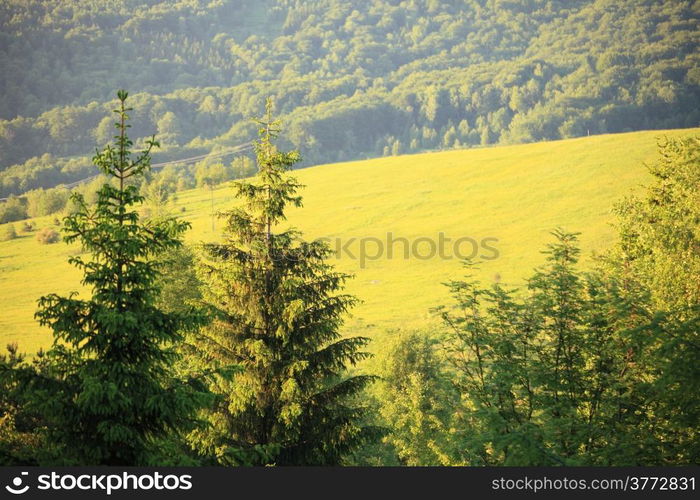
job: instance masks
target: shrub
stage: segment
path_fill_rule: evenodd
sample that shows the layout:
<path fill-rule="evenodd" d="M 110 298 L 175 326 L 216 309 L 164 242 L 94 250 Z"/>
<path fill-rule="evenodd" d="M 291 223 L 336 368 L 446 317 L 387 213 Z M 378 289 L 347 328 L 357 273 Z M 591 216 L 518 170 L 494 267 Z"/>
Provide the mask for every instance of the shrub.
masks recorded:
<path fill-rule="evenodd" d="M 53 229 L 47 227 L 42 229 L 37 233 L 36 237 L 37 241 L 41 244 L 50 244 L 55 243 L 59 241 L 60 237 L 59 233 Z"/>
<path fill-rule="evenodd" d="M 32 222 L 27 221 L 22 224 L 22 231 L 26 233 L 28 233 L 34 231 L 35 227 L 34 223 Z"/>
<path fill-rule="evenodd" d="M 15 225 L 9 224 L 3 228 L 0 232 L 0 241 L 6 241 L 11 240 L 17 238 L 17 234 L 14 226 Z"/>

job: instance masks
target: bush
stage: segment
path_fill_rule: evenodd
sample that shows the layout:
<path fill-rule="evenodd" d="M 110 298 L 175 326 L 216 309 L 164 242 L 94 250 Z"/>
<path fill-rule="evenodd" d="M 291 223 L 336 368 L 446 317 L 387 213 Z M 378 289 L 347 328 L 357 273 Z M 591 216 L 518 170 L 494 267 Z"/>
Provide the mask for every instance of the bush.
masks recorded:
<path fill-rule="evenodd" d="M 58 242 L 60 238 L 60 236 L 58 232 L 52 229 L 47 227 L 39 231 L 36 236 L 37 241 L 41 244 L 50 244 Z"/>
<path fill-rule="evenodd" d="M 15 225 L 9 224 L 3 228 L 0 232 L 0 241 L 6 241 L 11 240 L 17 238 L 17 234 L 14 226 Z"/>
<path fill-rule="evenodd" d="M 27 233 L 31 232 L 35 230 L 35 226 L 33 222 L 32 222 L 27 221 L 22 224 L 22 231 L 26 233 Z"/>

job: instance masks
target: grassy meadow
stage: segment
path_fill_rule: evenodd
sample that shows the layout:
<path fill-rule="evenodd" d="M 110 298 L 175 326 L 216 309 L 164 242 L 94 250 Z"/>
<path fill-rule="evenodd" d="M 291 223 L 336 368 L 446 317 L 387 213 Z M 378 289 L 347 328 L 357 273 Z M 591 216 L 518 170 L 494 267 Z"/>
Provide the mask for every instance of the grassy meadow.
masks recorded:
<path fill-rule="evenodd" d="M 418 254 L 403 258 L 404 243 L 396 242 L 390 259 L 385 248 L 382 256 L 360 263 L 360 238 L 365 238 L 368 257 L 377 256 L 377 239 L 386 243 L 388 232 L 411 243 L 423 237 L 438 242 L 440 232 L 453 241 L 467 236 L 478 242 L 485 238 L 496 238 L 487 244 L 498 251 L 498 259 L 483 260 L 479 271 L 484 281 L 496 279 L 517 287 L 542 260 L 541 250 L 549 240 L 549 232 L 558 226 L 583 233 L 580 238 L 585 261 L 595 251 L 609 247 L 613 237 L 611 209 L 616 200 L 645 182 L 648 175 L 643 164 L 655 158 L 658 138 L 699 134 L 700 128 L 605 135 L 543 143 L 409 155 L 319 166 L 298 171 L 296 175 L 303 185 L 304 208 L 290 210 L 289 223 L 302 231 L 307 239 L 326 237 L 349 244 L 345 253 L 331 260 L 339 270 L 356 275 L 346 289 L 363 300 L 346 324 L 346 331 L 375 338 L 374 349 L 391 330 L 424 327 L 436 321 L 429 308 L 446 303 L 448 296 L 442 282 L 462 276 L 462 267 L 449 246 L 445 257 L 426 258 L 430 243 L 424 240 L 414 247 Z M 66 262 L 70 256 L 79 252 L 79 246 L 62 243 L 40 246 L 33 233 L 22 233 L 21 222 L 15 224 L 20 238 L 0 243 L 0 344 L 19 342 L 21 351 L 32 352 L 49 345 L 52 336 L 33 319 L 37 298 L 52 291 L 61 294 L 80 289 L 80 273 Z M 231 185 L 221 185 L 210 192 L 206 187 L 178 193 L 172 209 L 194 226 L 187 236 L 189 244 L 218 239 L 224 222 L 217 220 L 212 231 L 212 197 L 215 211 L 225 210 L 235 202 Z M 37 229 L 53 225 L 54 216 L 35 219 Z M 463 254 L 471 252 L 469 243 L 461 247 Z M 480 248 L 479 254 L 494 256 Z"/>

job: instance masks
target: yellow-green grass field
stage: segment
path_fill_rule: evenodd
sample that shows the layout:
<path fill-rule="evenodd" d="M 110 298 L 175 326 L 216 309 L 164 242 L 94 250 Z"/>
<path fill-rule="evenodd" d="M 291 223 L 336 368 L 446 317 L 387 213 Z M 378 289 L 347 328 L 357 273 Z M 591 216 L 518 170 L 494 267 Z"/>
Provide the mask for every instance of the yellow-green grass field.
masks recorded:
<path fill-rule="evenodd" d="M 495 279 L 516 287 L 544 260 L 540 250 L 551 240 L 549 233 L 558 226 L 579 232 L 584 266 L 593 252 L 608 248 L 614 240 L 611 210 L 615 202 L 650 179 L 644 164 L 655 160 L 658 138 L 700 134 L 700 128 L 607 135 L 543 143 L 419 154 L 313 167 L 293 173 L 305 186 L 303 208 L 290 210 L 289 222 L 311 239 L 320 237 L 339 238 L 343 244 L 356 237 L 348 248 L 355 258 L 345 253 L 331 259 L 338 269 L 355 275 L 346 288 L 362 300 L 345 326 L 345 333 L 367 335 L 375 339 L 375 349 L 392 330 L 430 327 L 438 322 L 429 310 L 450 300 L 443 282 L 461 277 L 464 269 L 457 258 L 426 257 L 431 244 L 424 240 L 416 248 L 419 255 L 404 259 L 404 242 L 395 242 L 391 259 L 384 248 L 384 255 L 361 266 L 359 258 L 359 238 L 376 238 L 386 243 L 388 232 L 411 243 L 422 237 L 438 242 L 440 231 L 448 238 L 497 238 L 486 244 L 498 250 L 498 259 L 484 260 L 479 272 L 485 282 Z M 15 223 L 20 238 L 0 243 L 0 345 L 18 341 L 21 350 L 30 353 L 50 344 L 52 336 L 33 319 L 38 297 L 51 292 L 63 294 L 80 289 L 80 274 L 66 262 L 80 248 L 62 243 L 40 246 L 33 233 L 25 234 L 20 231 L 21 223 Z M 191 243 L 216 240 L 223 225 L 218 219 L 212 232 L 211 195 L 217 212 L 235 204 L 231 185 L 222 185 L 212 191 L 201 188 L 179 193 L 173 211 L 193 224 L 186 240 Z M 368 256 L 377 255 L 377 240 L 365 240 Z M 37 229 L 52 225 L 54 216 L 36 219 Z M 472 253 L 467 240 L 461 246 L 462 255 Z M 492 258 L 493 252 L 481 248 L 480 254 Z M 453 256 L 449 245 L 444 257 Z"/>

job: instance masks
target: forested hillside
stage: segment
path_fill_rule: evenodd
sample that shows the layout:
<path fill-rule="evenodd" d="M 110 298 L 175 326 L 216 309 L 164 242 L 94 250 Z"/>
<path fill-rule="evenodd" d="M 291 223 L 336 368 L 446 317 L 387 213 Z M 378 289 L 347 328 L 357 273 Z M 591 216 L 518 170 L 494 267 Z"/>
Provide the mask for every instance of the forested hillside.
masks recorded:
<path fill-rule="evenodd" d="M 259 112 L 266 97 L 273 96 L 285 123 L 284 145 L 302 150 L 304 165 L 428 150 L 545 140 L 631 130 L 691 127 L 700 124 L 699 3 L 691 1 L 617 0 L 319 0 L 314 2 L 286 0 L 79 0 L 5 0 L 0 9 L 0 197 L 80 179 L 95 172 L 88 158 L 113 135 L 110 98 L 115 88 L 128 87 L 134 95 L 133 137 L 142 138 L 156 133 L 163 146 L 153 157 L 156 162 L 225 148 L 251 140 L 255 133 L 247 118 Z"/>

